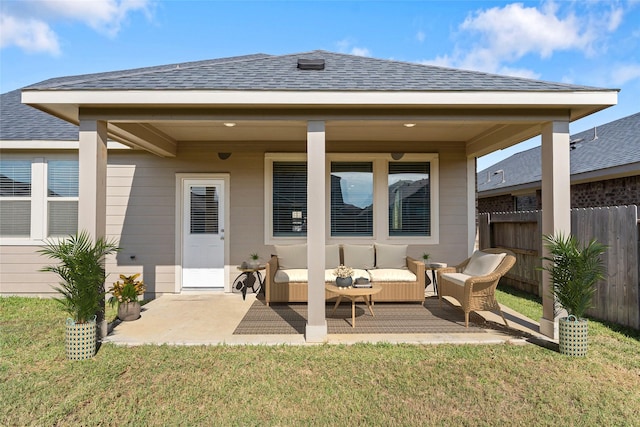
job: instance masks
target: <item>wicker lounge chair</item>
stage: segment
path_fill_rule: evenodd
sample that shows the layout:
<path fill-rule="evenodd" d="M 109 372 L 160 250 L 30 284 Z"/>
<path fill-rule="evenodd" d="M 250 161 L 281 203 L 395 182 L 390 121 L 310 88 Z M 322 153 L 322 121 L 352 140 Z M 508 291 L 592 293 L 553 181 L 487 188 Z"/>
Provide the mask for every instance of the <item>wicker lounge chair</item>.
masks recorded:
<path fill-rule="evenodd" d="M 438 282 L 440 305 L 444 296 L 454 297 L 460 303 L 465 315 L 465 326 L 468 327 L 469 315 L 470 311 L 487 310 L 498 310 L 507 328 L 508 324 L 495 298 L 495 290 L 501 277 L 511 269 L 516 261 L 515 254 L 509 250 L 497 248 L 488 248 L 481 251 L 476 251 L 471 258 L 454 267 L 438 269 Z M 499 259 L 499 254 L 504 254 L 503 258 Z"/>

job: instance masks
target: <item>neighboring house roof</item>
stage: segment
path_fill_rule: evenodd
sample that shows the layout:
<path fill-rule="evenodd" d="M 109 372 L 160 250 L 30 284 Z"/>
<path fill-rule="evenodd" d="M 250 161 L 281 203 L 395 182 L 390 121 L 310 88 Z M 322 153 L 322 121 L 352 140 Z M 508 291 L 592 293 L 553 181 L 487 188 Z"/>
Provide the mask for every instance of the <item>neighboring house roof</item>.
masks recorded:
<path fill-rule="evenodd" d="M 317 50 L 304 53 L 274 56 L 262 54 L 137 69 L 50 79 L 24 88 L 31 90 L 241 90 L 390 91 L 598 91 L 603 89 L 590 87 L 548 82 L 426 65 L 343 54 Z M 325 68 L 320 71 L 301 72 L 297 67 L 297 59 L 324 59 Z"/>
<path fill-rule="evenodd" d="M 0 140 L 6 141 L 11 140 L 16 141 L 39 140 L 62 141 L 78 141 L 78 127 L 61 119 L 21 103 L 21 90 L 19 89 L 0 95 Z"/>
<path fill-rule="evenodd" d="M 589 174 L 602 177 L 617 173 L 640 174 L 640 112 L 612 122 L 581 132 L 570 137 L 570 173 L 574 182 Z M 541 179 L 541 148 L 540 146 L 515 154 L 477 173 L 478 191 L 480 195 L 491 196 L 510 192 L 518 188 L 538 186 Z"/>

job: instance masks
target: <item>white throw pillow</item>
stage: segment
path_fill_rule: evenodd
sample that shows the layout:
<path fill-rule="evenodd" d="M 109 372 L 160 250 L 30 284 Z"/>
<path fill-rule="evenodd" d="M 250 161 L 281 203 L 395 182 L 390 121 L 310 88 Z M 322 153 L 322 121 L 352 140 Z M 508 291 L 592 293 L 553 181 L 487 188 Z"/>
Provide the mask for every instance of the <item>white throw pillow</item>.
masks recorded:
<path fill-rule="evenodd" d="M 304 269 L 308 268 L 307 263 L 307 244 L 298 244 L 296 245 L 274 245 L 275 251 L 278 258 L 278 264 L 280 269 Z"/>
<path fill-rule="evenodd" d="M 505 253 L 497 254 L 491 254 L 480 251 L 475 251 L 462 273 L 471 276 L 484 276 L 493 272 L 498 266 L 506 255 Z"/>
<path fill-rule="evenodd" d="M 376 268 L 387 269 L 401 269 L 406 267 L 407 245 L 393 245 L 381 244 L 375 243 Z"/>
<path fill-rule="evenodd" d="M 356 269 L 368 270 L 374 268 L 375 262 L 375 253 L 373 245 L 350 245 L 347 244 L 343 245 L 344 261 L 344 265 Z"/>
<path fill-rule="evenodd" d="M 340 256 L 339 249 L 340 251 L 339 245 L 326 245 L 325 250 L 325 269 L 333 269 L 337 268 L 340 264 Z"/>

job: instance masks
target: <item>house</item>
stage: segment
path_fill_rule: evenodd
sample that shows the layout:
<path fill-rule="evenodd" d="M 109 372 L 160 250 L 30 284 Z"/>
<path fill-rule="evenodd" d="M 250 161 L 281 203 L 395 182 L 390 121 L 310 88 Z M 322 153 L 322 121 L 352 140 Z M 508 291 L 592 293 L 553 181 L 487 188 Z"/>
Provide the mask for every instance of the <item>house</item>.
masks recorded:
<path fill-rule="evenodd" d="M 568 229 L 570 222 L 565 194 L 568 190 L 569 123 L 617 103 L 617 90 L 570 85 L 327 52 L 320 50 L 288 55 L 261 54 L 147 68 L 50 79 L 21 89 L 21 107 L 2 120 L 2 173 L 9 180 L 31 186 L 30 196 L 3 191 L 0 244 L 0 281 L 2 294 L 48 294 L 56 278 L 38 271 L 46 261 L 36 252 L 43 239 L 78 229 L 117 238 L 122 249 L 106 266 L 111 274 L 142 272 L 150 295 L 228 289 L 236 267 L 254 251 L 266 261 L 275 244 L 308 243 L 309 275 L 307 341 L 321 341 L 326 335 L 324 288 L 324 247 L 326 243 L 390 243 L 408 245 L 408 254 L 417 257 L 427 250 L 434 259 L 452 263 L 465 259 L 475 248 L 475 158 L 542 134 L 544 208 L 543 231 Z M 29 120 L 35 109 L 78 127 L 78 134 L 69 140 L 68 124 L 55 122 L 66 130 L 58 135 Z M 554 335 L 553 301 L 546 300 L 542 332 Z M 399 182 L 408 188 L 390 197 Z M 403 213 L 403 206 L 413 206 L 414 214 Z M 38 112 L 33 121 L 45 118 Z"/>
<path fill-rule="evenodd" d="M 640 205 L 640 112 L 603 125 L 572 135 L 570 141 L 571 208 L 580 208 L 627 205 Z M 516 154 L 477 173 L 478 193 L 478 211 L 482 213 L 523 211 L 540 209 L 542 204 L 541 189 L 541 147 L 536 147 Z"/>

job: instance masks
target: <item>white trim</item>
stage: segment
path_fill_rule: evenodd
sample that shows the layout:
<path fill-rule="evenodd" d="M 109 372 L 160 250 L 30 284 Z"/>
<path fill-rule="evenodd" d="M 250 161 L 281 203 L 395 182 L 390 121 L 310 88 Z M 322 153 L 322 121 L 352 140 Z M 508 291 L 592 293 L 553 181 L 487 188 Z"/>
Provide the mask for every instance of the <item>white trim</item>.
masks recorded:
<path fill-rule="evenodd" d="M 0 246 L 41 246 L 51 239 L 55 240 L 61 238 L 58 236 L 48 236 L 48 203 L 50 200 L 59 201 L 79 201 L 79 197 L 63 197 L 49 198 L 47 194 L 48 188 L 47 180 L 48 176 L 47 170 L 49 161 L 56 160 L 72 160 L 79 161 L 77 153 L 71 154 L 67 152 L 63 153 L 53 153 L 49 154 L 45 157 L 32 157 L 27 153 L 2 153 L 3 158 L 9 160 L 25 160 L 31 162 L 31 197 L 3 197 L 0 200 L 30 200 L 30 209 L 31 221 L 29 237 L 0 237 Z"/>
<path fill-rule="evenodd" d="M 438 106 L 574 106 L 616 105 L 618 90 L 586 91 L 573 91 L 569 88 L 566 92 L 552 91 L 393 91 L 285 91 L 183 90 L 110 90 L 106 91 L 90 90 L 23 90 L 21 99 L 23 104 L 66 104 L 114 106 L 122 106 L 131 104 L 142 105 L 172 105 L 181 106 L 216 105 L 329 105 Z"/>
<path fill-rule="evenodd" d="M 399 162 L 412 162 L 421 161 L 430 163 L 431 219 L 431 236 L 389 236 L 388 229 L 388 210 L 383 207 L 388 206 L 388 163 L 393 161 L 389 153 L 326 153 L 326 188 L 330 189 L 330 165 L 332 161 L 369 161 L 373 162 L 374 180 L 374 227 L 372 236 L 353 237 L 347 236 L 332 237 L 330 223 L 330 191 L 326 191 L 326 213 L 325 217 L 326 235 L 327 244 L 342 243 L 363 243 L 373 242 L 386 243 L 432 245 L 439 244 L 440 225 L 439 216 L 439 155 L 435 153 L 406 153 Z M 302 243 L 306 242 L 306 237 L 273 237 L 273 161 L 306 161 L 306 153 L 265 153 L 264 182 L 264 207 L 264 241 L 265 245 Z"/>
<path fill-rule="evenodd" d="M 17 140 L 2 140 L 0 143 L 0 149 L 31 150 L 79 150 L 79 141 L 75 140 L 64 141 L 54 140 L 27 140 L 23 141 Z M 108 149 L 121 150 L 131 150 L 131 148 L 125 145 L 115 141 L 108 141 L 107 146 Z"/>
<path fill-rule="evenodd" d="M 304 242 L 306 241 L 306 237 L 302 239 L 298 237 L 287 237 L 273 238 L 273 161 L 306 162 L 307 158 L 306 153 L 265 153 L 264 160 L 264 204 L 265 208 L 264 213 L 264 242 L 269 245 L 278 244 L 290 244 Z"/>
<path fill-rule="evenodd" d="M 175 284 L 174 293 L 182 293 L 182 251 L 183 223 L 184 213 L 183 209 L 184 203 L 183 185 L 185 180 L 190 179 L 215 179 L 222 180 L 225 186 L 224 193 L 224 203 L 225 207 L 224 214 L 224 292 L 231 292 L 230 283 L 230 269 L 228 264 L 230 257 L 230 179 L 230 174 L 226 173 L 175 173 L 176 181 L 175 194 L 176 194 L 175 215 L 175 267 Z M 197 289 L 198 292 L 206 291 L 206 289 Z"/>
<path fill-rule="evenodd" d="M 34 159 L 32 163 L 31 192 L 31 239 L 36 240 L 42 240 L 47 236 L 48 222 L 48 217 L 47 213 L 48 201 L 47 191 L 48 165 L 44 158 L 40 157 Z"/>

